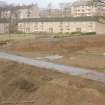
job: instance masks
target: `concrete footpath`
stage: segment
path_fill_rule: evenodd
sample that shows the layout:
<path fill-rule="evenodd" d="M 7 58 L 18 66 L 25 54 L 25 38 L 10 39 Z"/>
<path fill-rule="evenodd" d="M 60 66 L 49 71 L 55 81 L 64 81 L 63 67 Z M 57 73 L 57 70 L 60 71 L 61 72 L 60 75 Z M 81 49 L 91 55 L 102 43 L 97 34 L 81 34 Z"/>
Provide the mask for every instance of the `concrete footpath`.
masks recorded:
<path fill-rule="evenodd" d="M 25 57 L 18 55 L 8 53 L 4 52 L 0 52 L 0 57 L 1 61 L 3 59 L 13 61 L 20 63 L 22 63 L 30 65 L 41 68 L 50 70 L 55 71 L 61 72 L 64 73 L 68 73 L 68 74 L 76 76 L 76 75 L 87 79 L 94 80 L 98 82 L 100 82 L 105 83 L 105 73 L 101 72 L 93 71 L 94 70 L 85 69 L 74 67 L 63 65 L 49 62 L 42 60 L 34 59 Z"/>

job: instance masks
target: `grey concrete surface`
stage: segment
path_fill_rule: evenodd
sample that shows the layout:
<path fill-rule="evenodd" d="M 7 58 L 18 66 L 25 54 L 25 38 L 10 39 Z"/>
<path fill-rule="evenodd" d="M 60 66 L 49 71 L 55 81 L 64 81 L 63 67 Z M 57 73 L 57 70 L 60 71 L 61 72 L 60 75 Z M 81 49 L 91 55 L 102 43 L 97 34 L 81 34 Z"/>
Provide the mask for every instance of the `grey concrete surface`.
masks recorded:
<path fill-rule="evenodd" d="M 42 60 L 35 59 L 29 58 L 14 54 L 4 52 L 0 52 L 0 57 L 1 61 L 3 59 L 13 61 L 20 63 L 22 63 L 30 65 L 41 68 L 51 70 L 60 72 L 64 73 L 68 73 L 68 74 L 76 76 L 80 76 L 80 77 L 88 79 L 93 80 L 100 82 L 105 83 L 105 74 L 104 72 L 100 72 L 87 69 L 80 68 L 68 66 L 60 64 L 58 64 Z"/>

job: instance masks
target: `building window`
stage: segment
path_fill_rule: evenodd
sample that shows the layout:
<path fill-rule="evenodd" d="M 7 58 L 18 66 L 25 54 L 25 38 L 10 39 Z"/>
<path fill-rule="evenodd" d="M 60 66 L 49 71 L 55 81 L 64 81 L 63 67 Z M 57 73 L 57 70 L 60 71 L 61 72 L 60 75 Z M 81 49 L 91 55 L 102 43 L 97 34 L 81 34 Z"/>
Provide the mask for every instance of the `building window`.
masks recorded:
<path fill-rule="evenodd" d="M 60 29 L 64 28 L 63 27 L 63 23 L 61 21 L 59 25 Z"/>
<path fill-rule="evenodd" d="M 91 28 L 93 27 L 93 23 L 91 23 L 87 26 Z"/>
<path fill-rule="evenodd" d="M 52 33 L 53 33 L 53 28 L 49 28 L 49 32 Z"/>
<path fill-rule="evenodd" d="M 76 32 L 81 32 L 81 28 L 76 28 Z"/>
<path fill-rule="evenodd" d="M 35 31 L 39 30 L 37 29 L 39 28 L 34 28 Z"/>
<path fill-rule="evenodd" d="M 34 23 L 34 29 L 35 31 L 38 30 L 38 23 L 36 23 L 38 22 Z"/>
<path fill-rule="evenodd" d="M 30 17 L 32 13 L 30 13 L 32 12 L 28 10 L 27 13 L 27 17 Z"/>
<path fill-rule="evenodd" d="M 60 31 L 61 32 L 63 32 L 63 28 L 61 26 Z"/>
<path fill-rule="evenodd" d="M 83 12 L 85 12 L 84 8 L 82 11 Z"/>
<path fill-rule="evenodd" d="M 40 26 L 43 27 L 44 24 L 43 23 L 42 21 Z"/>
<path fill-rule="evenodd" d="M 39 27 L 36 25 L 34 25 L 34 28 Z"/>
<path fill-rule="evenodd" d="M 34 30 L 38 30 L 38 27 L 34 27 Z"/>
<path fill-rule="evenodd" d="M 91 11 L 91 9 L 86 9 L 89 11 Z"/>
<path fill-rule="evenodd" d="M 30 33 L 30 28 L 26 28 L 26 32 Z"/>
<path fill-rule="evenodd" d="M 23 24 L 19 24 L 19 27 L 22 28 L 23 28 Z"/>
<path fill-rule="evenodd" d="M 66 30 L 70 30 L 70 26 L 66 26 Z"/>

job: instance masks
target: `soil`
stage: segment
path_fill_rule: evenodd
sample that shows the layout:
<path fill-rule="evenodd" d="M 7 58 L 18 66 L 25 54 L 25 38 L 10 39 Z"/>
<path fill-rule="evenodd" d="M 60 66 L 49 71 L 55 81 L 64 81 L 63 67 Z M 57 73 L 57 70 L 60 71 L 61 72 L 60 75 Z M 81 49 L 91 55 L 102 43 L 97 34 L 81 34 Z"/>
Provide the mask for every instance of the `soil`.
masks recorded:
<path fill-rule="evenodd" d="M 53 61 L 55 62 L 71 66 L 75 66 L 85 68 L 87 68 L 100 71 L 105 71 L 105 35 L 96 35 L 91 36 L 82 36 L 67 38 L 61 38 L 43 39 L 37 39 L 29 40 L 17 41 L 10 43 L 2 48 L 11 52 L 14 52 L 21 55 L 30 57 L 34 58 L 39 57 L 43 57 L 53 55 L 60 55 L 64 58 Z"/>
<path fill-rule="evenodd" d="M 52 71 L 52 72 L 48 70 L 44 69 L 34 68 L 36 67 L 28 66 L 23 64 L 19 64 L 14 62 L 4 61 L 0 61 L 0 105 L 105 105 L 105 84 L 99 83 L 95 81 L 92 81 L 77 77 L 71 76 L 67 74 L 64 74 Z"/>
<path fill-rule="evenodd" d="M 95 47 L 99 47 L 99 48 L 105 45 L 105 36 L 103 35 L 99 36 L 99 35 L 97 36 L 86 36 L 67 38 L 63 38 L 59 39 L 61 38 L 56 39 L 52 38 L 53 39 L 41 39 L 25 40 L 14 42 L 8 45 L 7 48 L 7 49 L 20 52 L 29 52 L 34 51 L 40 53 L 40 52 L 51 53 L 51 52 L 54 53 L 66 53 L 66 52 L 68 53 L 80 50 L 87 48 Z M 104 50 L 105 52 L 105 49 Z"/>
<path fill-rule="evenodd" d="M 3 61 L 4 60 L 0 61 L 0 105 L 105 105 L 105 84 L 100 83 L 95 81 L 93 81 L 78 77 L 60 73 L 59 72 L 51 71 L 44 69 L 37 68 L 23 64 L 19 64 L 15 62 Z M 51 61 L 54 62 L 61 63 L 66 65 L 83 67 L 86 68 L 91 68 L 96 70 L 100 70 L 104 71 L 105 65 L 105 36 L 103 35 L 101 36 L 86 36 L 80 37 L 49 39 L 41 39 L 25 40 L 10 42 L 6 45 L 1 46 L 0 49 L 3 50 L 14 53 L 34 58 L 35 57 L 40 57 L 52 55 L 60 55 L 64 57 L 62 58 L 57 60 Z"/>

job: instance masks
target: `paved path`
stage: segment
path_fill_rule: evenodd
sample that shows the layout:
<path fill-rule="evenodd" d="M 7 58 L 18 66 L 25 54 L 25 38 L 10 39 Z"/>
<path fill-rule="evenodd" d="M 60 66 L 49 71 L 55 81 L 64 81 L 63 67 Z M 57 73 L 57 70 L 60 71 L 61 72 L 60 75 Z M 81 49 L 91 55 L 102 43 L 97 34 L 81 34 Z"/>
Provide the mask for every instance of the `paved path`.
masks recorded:
<path fill-rule="evenodd" d="M 6 53 L 4 52 L 0 52 L 0 59 L 4 59 L 12 61 L 16 61 L 17 62 L 26 64 L 41 68 L 45 68 L 45 69 L 58 71 L 63 73 L 67 73 L 71 75 L 76 75 L 87 79 L 94 80 L 100 82 L 105 83 L 105 73 L 97 72 L 98 71 L 93 71 L 88 69 L 84 69 L 73 67 L 63 65 L 59 64 L 57 64 L 41 60 L 37 60 L 21 56 L 13 54 Z"/>

